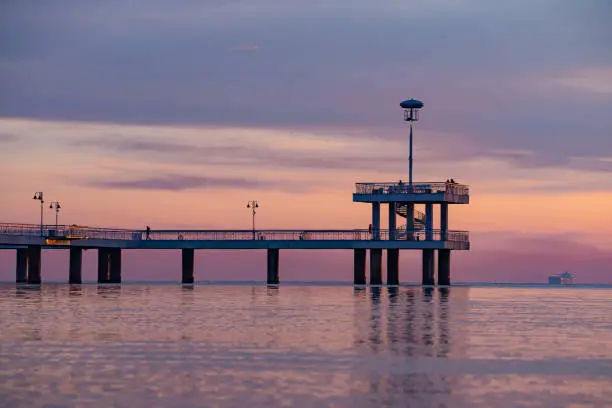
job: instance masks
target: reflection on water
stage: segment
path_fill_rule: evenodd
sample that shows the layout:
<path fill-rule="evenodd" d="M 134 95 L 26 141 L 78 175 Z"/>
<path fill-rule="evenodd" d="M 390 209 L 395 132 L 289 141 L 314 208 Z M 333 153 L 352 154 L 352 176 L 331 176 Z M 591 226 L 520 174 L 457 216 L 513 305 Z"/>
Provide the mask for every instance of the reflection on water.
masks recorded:
<path fill-rule="evenodd" d="M 90 285 L 45 285 L 41 287 L 0 285 L 0 407 L 87 406 L 267 407 L 272 406 L 420 407 L 483 406 L 605 406 L 612 403 L 612 336 L 610 290 L 527 288 L 367 288 L 307 286 Z"/>

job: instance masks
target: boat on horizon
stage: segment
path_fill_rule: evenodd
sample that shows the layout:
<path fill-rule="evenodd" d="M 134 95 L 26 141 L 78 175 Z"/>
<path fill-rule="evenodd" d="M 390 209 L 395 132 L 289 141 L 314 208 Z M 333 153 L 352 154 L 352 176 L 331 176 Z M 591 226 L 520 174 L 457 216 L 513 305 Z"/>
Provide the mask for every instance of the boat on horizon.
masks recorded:
<path fill-rule="evenodd" d="M 562 272 L 564 273 L 550 275 L 548 278 L 548 284 L 551 285 L 574 285 L 575 283 L 574 279 L 574 275 L 568 272 Z"/>

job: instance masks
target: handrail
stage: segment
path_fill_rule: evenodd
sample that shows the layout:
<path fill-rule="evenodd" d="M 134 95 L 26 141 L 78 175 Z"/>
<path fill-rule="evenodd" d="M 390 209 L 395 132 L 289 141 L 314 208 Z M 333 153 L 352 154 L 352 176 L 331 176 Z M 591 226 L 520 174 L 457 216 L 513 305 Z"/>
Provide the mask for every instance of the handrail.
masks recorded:
<path fill-rule="evenodd" d="M 356 190 L 355 194 L 359 195 L 394 194 L 424 194 L 445 193 L 460 196 L 469 196 L 469 186 L 463 184 L 447 182 L 421 182 L 415 183 L 411 186 L 403 182 L 379 182 L 363 183 L 356 183 Z"/>
<path fill-rule="evenodd" d="M 399 235 L 422 241 L 440 241 L 469 242 L 469 231 L 451 231 L 416 229 L 406 232 L 405 229 L 387 230 L 372 231 L 364 229 L 342 230 L 201 230 L 142 230 L 116 229 L 58 225 L 58 227 L 45 225 L 43 229 L 43 238 L 114 240 L 138 241 L 143 240 L 203 240 L 216 241 L 271 240 L 306 240 L 310 241 L 325 240 L 339 241 L 348 240 L 364 241 L 369 240 L 394 240 L 403 239 Z M 28 224 L 0 224 L 0 235 L 36 237 L 40 237 L 40 225 Z"/>

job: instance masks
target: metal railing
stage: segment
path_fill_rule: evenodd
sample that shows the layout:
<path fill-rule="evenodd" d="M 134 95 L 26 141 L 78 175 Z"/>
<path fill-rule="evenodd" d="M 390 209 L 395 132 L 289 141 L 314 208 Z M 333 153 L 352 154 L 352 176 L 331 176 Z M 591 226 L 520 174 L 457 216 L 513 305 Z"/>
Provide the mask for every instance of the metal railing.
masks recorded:
<path fill-rule="evenodd" d="M 404 229 L 399 228 L 394 231 L 385 230 L 375 231 L 357 229 L 353 230 L 212 230 L 141 230 L 113 229 L 78 226 L 74 225 L 70 226 L 61 225 L 56 228 L 52 226 L 43 226 L 43 238 L 72 239 L 123 240 L 129 241 L 152 240 L 194 240 L 217 241 L 278 240 L 337 241 L 352 240 L 356 241 L 377 240 L 400 240 L 469 242 L 469 233 L 465 231 L 449 231 L 417 229 L 408 232 Z M 0 224 L 0 235 L 14 236 L 40 237 L 40 225 L 28 224 Z"/>
<path fill-rule="evenodd" d="M 469 186 L 457 183 L 435 182 L 425 182 L 413 183 L 412 187 L 406 183 L 356 183 L 356 190 L 355 194 L 369 195 L 384 194 L 428 194 L 443 193 L 460 196 L 469 196 Z"/>

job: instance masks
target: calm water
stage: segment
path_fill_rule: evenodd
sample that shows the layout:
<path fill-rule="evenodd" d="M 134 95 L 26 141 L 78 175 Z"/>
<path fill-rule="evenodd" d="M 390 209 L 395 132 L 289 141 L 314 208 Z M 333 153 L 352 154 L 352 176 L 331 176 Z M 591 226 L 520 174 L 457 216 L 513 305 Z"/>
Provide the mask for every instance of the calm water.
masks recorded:
<path fill-rule="evenodd" d="M 328 407 L 583 407 L 612 406 L 612 289 L 463 287 L 429 291 L 418 287 L 354 289 L 350 286 L 225 286 L 129 285 L 118 287 L 44 285 L 40 289 L 0 285 L 0 407 L 270 407 L 275 406 Z"/>

